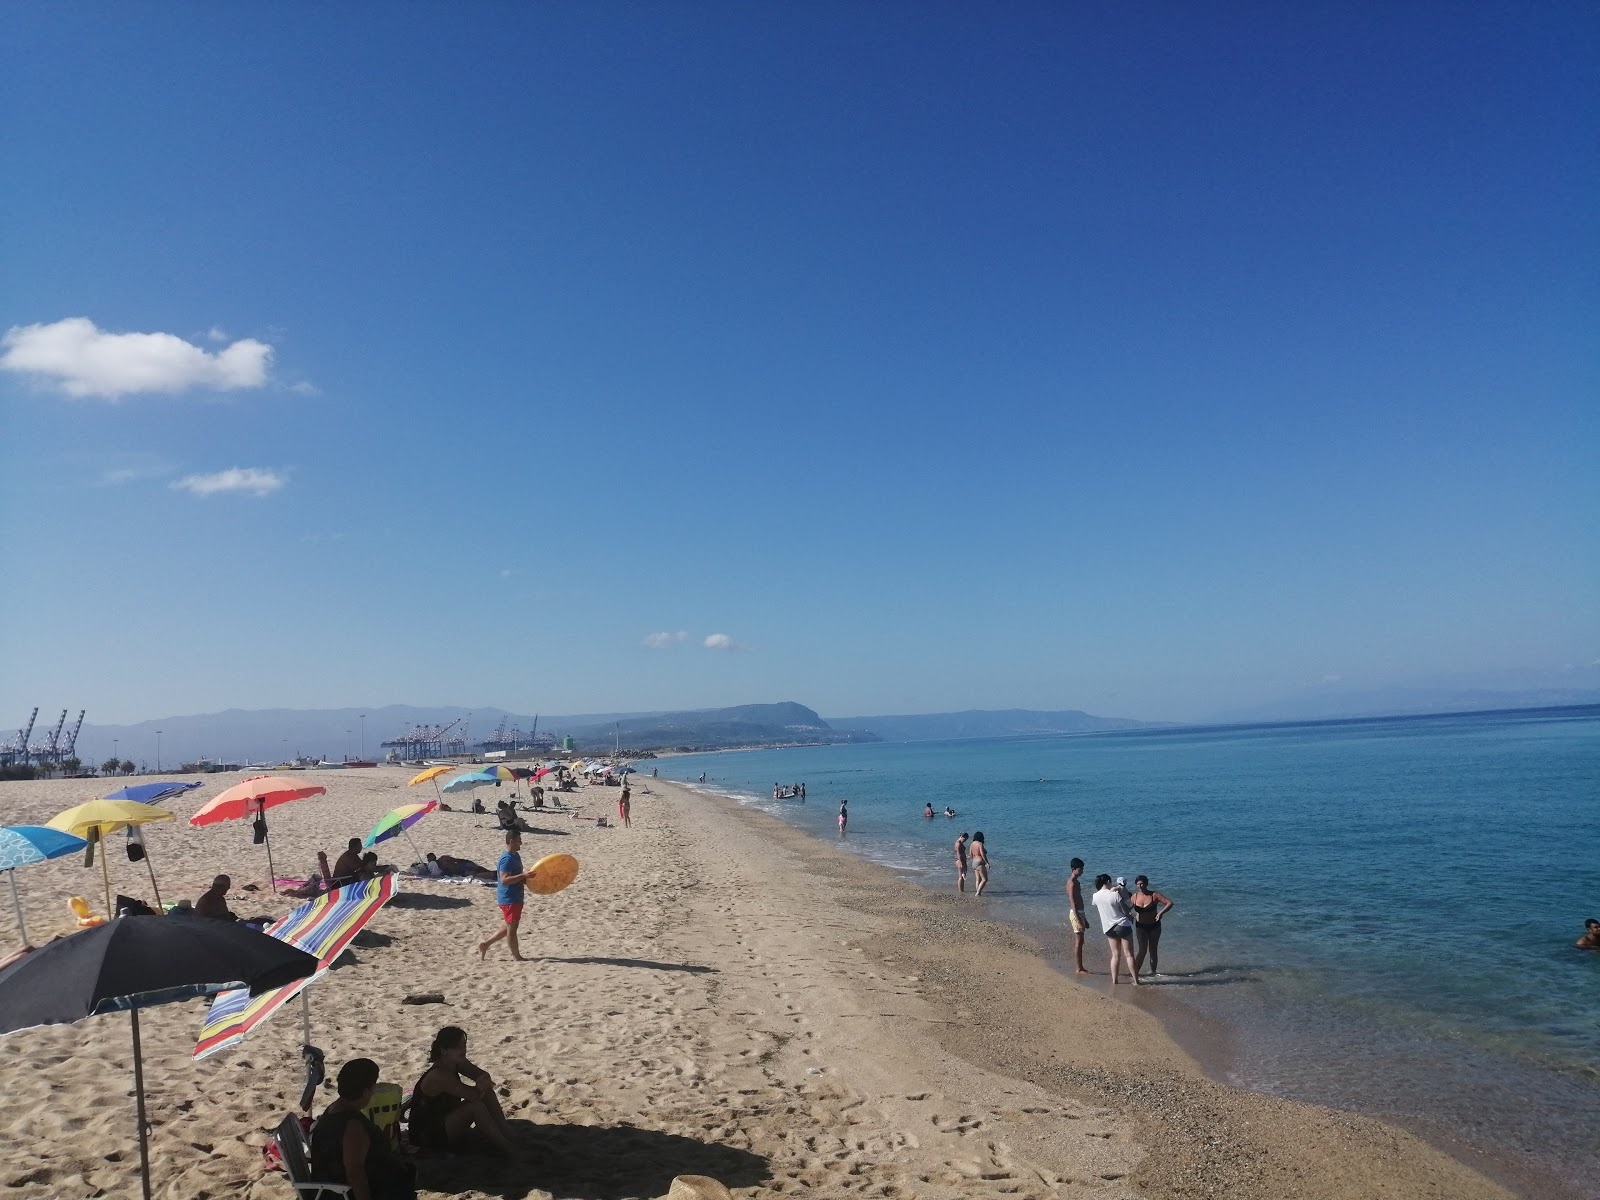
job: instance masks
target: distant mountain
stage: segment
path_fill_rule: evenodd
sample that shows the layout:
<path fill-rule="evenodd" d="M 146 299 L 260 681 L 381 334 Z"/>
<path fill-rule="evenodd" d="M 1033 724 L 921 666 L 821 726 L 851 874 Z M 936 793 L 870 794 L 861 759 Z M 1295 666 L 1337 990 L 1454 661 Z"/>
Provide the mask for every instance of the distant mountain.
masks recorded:
<path fill-rule="evenodd" d="M 1089 732 L 1147 727 L 1150 723 L 1124 718 L 1099 717 L 1078 710 L 1048 711 L 1013 709 L 1009 710 L 974 710 L 952 713 L 865 717 L 831 718 L 830 724 L 847 728 L 868 730 L 883 740 L 897 742 Z"/>
<path fill-rule="evenodd" d="M 171 767 L 201 758 L 233 762 L 279 762 L 301 756 L 337 761 L 347 757 L 383 758 L 382 742 L 397 739 L 415 726 L 444 726 L 459 721 L 451 733 L 464 733 L 469 743 L 480 743 L 503 725 L 530 733 L 536 717 L 492 707 L 470 709 L 454 706 L 423 707 L 395 705 L 374 708 L 239 710 L 197 715 L 171 716 L 129 725 L 84 725 L 78 739 L 77 754 L 94 765 L 115 754 L 143 765 Z M 538 717 L 538 732 L 574 736 L 581 749 L 610 749 L 619 730 L 624 748 L 651 749 L 689 745 L 705 749 L 741 745 L 806 744 L 876 739 L 835 729 L 803 704 L 782 703 L 690 712 L 597 714 Z"/>
<path fill-rule="evenodd" d="M 753 704 L 713 710 L 700 710 L 621 718 L 586 726 L 571 727 L 566 730 L 583 748 L 602 749 L 615 745 L 637 749 L 682 748 L 710 749 L 762 745 L 809 745 L 880 740 L 870 733 L 835 728 L 811 709 L 792 701 L 773 704 Z"/>
<path fill-rule="evenodd" d="M 1358 691 L 1327 688 L 1301 693 L 1268 703 L 1219 713 L 1213 720 L 1221 724 L 1273 722 L 1503 710 L 1600 704 L 1600 688 L 1542 688 L 1511 690 L 1431 688 L 1396 688 Z"/>

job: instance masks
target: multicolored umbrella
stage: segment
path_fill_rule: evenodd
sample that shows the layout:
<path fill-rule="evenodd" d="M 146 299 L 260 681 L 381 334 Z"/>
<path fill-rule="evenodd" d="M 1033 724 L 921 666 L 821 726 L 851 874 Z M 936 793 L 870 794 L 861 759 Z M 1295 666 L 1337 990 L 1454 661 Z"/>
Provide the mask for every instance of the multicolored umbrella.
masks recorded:
<path fill-rule="evenodd" d="M 203 1025 L 193 1056 L 198 1059 L 240 1042 L 244 1036 L 325 973 L 354 937 L 392 896 L 398 885 L 396 875 L 386 874 L 335 889 L 298 908 L 267 929 L 265 933 L 315 957 L 318 964 L 315 974 L 253 997 L 246 989 L 229 990 L 216 997 Z M 310 1043 L 309 998 L 304 998 L 305 1043 Z"/>
<path fill-rule="evenodd" d="M 421 859 L 421 853 L 406 831 L 415 824 L 438 807 L 440 801 L 436 800 L 420 804 L 405 805 L 392 810 L 380 820 L 364 841 L 364 845 L 369 848 L 404 833 Z"/>
<path fill-rule="evenodd" d="M 201 782 L 190 783 L 178 781 L 162 781 L 131 786 L 107 795 L 104 799 L 113 800 L 130 800 L 141 803 L 149 803 L 202 787 Z"/>
<path fill-rule="evenodd" d="M 87 843 L 84 839 L 46 826 L 0 827 L 0 870 L 8 873 L 21 942 L 25 946 L 29 944 L 15 873 L 17 868 L 34 863 L 64 856 L 84 849 Z"/>
<path fill-rule="evenodd" d="M 472 772 L 453 779 L 442 788 L 444 793 L 451 794 L 497 783 L 499 780 L 482 772 Z"/>
<path fill-rule="evenodd" d="M 49 828 L 99 843 L 107 917 L 113 916 L 107 859 L 103 845 L 105 836 L 123 829 L 157 821 L 175 819 L 174 814 L 151 805 L 129 800 L 96 799 L 62 812 L 45 823 Z M 161 904 L 158 887 L 150 858 L 147 852 L 144 857 L 150 876 L 157 906 Z"/>
<path fill-rule="evenodd" d="M 269 832 L 264 814 L 266 809 L 327 792 L 323 786 L 305 784 L 277 776 L 259 776 L 248 779 L 221 793 L 206 804 L 190 818 L 189 824 L 199 827 L 230 820 L 253 816 L 255 829 L 266 846 L 269 870 L 268 879 L 276 893 L 276 875 L 272 860 Z"/>

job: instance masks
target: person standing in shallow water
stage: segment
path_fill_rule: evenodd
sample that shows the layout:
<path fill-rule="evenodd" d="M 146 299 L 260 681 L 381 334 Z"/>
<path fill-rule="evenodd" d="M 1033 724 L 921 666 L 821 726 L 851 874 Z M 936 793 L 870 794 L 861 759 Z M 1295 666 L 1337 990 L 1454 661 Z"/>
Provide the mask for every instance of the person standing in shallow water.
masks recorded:
<path fill-rule="evenodd" d="M 967 846 L 969 834 L 964 830 L 959 835 L 954 844 L 954 851 L 957 876 L 957 884 L 958 892 L 964 893 L 968 867 L 968 857 Z"/>
<path fill-rule="evenodd" d="M 1154 978 L 1159 974 L 1158 949 L 1161 932 L 1161 920 L 1174 906 L 1174 902 L 1160 893 L 1150 891 L 1148 877 L 1141 875 L 1135 878 L 1135 891 L 1128 901 L 1133 910 L 1136 948 L 1134 959 L 1135 976 L 1143 970 L 1147 952 L 1150 966 L 1149 975 Z"/>
<path fill-rule="evenodd" d="M 982 896 L 989 882 L 990 861 L 983 832 L 974 832 L 968 847 L 969 860 L 972 868 L 975 885 L 975 896 Z"/>
<path fill-rule="evenodd" d="M 839 831 L 842 835 L 846 830 L 848 819 L 847 800 L 842 800 L 840 804 L 838 816 L 838 823 Z"/>
<path fill-rule="evenodd" d="M 1065 889 L 1069 898 L 1069 923 L 1072 930 L 1075 965 L 1078 974 L 1089 974 L 1083 961 L 1085 934 L 1088 928 L 1081 886 L 1081 877 L 1085 868 L 1084 860 L 1074 857 L 1070 863 L 1070 875 Z"/>

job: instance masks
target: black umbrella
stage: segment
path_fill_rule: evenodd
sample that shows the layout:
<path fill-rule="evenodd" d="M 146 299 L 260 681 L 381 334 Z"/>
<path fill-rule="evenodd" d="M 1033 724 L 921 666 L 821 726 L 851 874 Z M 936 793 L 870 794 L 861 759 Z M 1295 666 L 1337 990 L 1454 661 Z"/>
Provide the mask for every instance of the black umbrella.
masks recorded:
<path fill-rule="evenodd" d="M 143 1196 L 149 1200 L 151 1194 L 138 1009 L 245 987 L 254 995 L 312 975 L 318 967 L 315 957 L 249 927 L 203 918 L 125 916 L 52 943 L 0 972 L 0 1034 L 51 1024 L 71 1024 L 95 1014 L 129 1010 L 131 1019 Z"/>

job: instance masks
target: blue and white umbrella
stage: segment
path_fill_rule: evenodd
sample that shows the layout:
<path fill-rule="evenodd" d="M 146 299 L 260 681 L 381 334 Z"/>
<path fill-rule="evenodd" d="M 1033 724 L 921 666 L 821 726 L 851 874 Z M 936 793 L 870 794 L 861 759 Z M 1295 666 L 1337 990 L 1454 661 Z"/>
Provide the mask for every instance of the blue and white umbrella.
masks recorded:
<path fill-rule="evenodd" d="M 494 785 L 500 781 L 495 777 L 480 771 L 460 776 L 444 785 L 442 792 L 447 793 L 454 793 L 472 790 L 478 787 Z"/>
<path fill-rule="evenodd" d="M 181 794 L 189 790 L 200 788 L 203 784 L 175 781 L 163 781 L 130 786 L 102 798 L 112 800 L 129 800 L 141 803 L 152 803 L 160 799 Z"/>
<path fill-rule="evenodd" d="M 23 911 L 15 875 L 17 867 L 64 856 L 83 850 L 88 845 L 84 839 L 44 826 L 0 827 L 0 871 L 8 872 L 19 931 L 23 945 L 28 944 Z"/>

